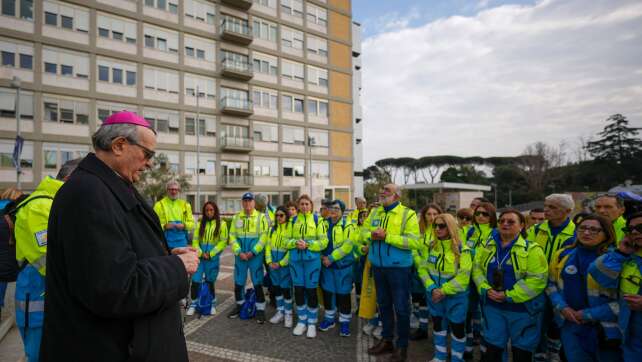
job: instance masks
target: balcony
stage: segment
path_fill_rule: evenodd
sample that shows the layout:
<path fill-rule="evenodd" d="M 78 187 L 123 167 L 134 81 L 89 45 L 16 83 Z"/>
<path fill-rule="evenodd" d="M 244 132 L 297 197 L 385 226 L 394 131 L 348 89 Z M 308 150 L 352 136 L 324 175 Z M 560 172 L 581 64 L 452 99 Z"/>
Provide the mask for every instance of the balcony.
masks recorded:
<path fill-rule="evenodd" d="M 236 21 L 232 20 L 231 21 L 229 17 L 224 19 L 222 23 L 221 22 L 220 33 L 222 39 L 237 43 L 243 45 L 249 45 L 253 40 L 253 36 L 251 27 L 246 23 L 248 22 L 240 19 Z"/>
<path fill-rule="evenodd" d="M 247 10 L 251 8 L 252 4 L 252 0 L 222 0 L 222 4 L 223 3 L 227 5 L 233 6 L 240 9 Z"/>
<path fill-rule="evenodd" d="M 252 100 L 248 99 L 238 98 L 234 98 L 226 96 L 220 100 L 220 109 L 223 113 L 231 115 L 242 116 L 249 116 L 253 114 L 253 105 Z"/>
<path fill-rule="evenodd" d="M 226 151 L 240 151 L 249 152 L 253 150 L 253 140 L 249 138 L 245 137 L 221 136 L 221 148 Z"/>
<path fill-rule="evenodd" d="M 222 74 L 225 76 L 245 81 L 249 80 L 253 78 L 253 69 L 252 64 L 248 61 L 243 61 L 235 60 L 230 58 L 222 59 L 221 66 Z"/>
<path fill-rule="evenodd" d="M 231 175 L 222 175 L 222 185 L 224 188 L 237 189 L 244 189 L 249 188 L 253 186 L 253 176 L 247 175 L 243 176 Z"/>

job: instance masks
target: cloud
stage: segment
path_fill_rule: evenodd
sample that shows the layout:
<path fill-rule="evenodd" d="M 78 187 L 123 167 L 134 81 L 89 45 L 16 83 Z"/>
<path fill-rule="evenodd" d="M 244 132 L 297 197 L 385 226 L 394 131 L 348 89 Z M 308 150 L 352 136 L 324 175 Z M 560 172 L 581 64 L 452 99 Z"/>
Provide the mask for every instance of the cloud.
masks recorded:
<path fill-rule="evenodd" d="M 534 5 L 507 5 L 485 9 L 470 17 L 456 16 L 439 19 L 418 27 L 395 27 L 365 40 L 362 49 L 365 166 L 385 157 L 417 156 L 443 154 L 492 156 L 520 154 L 528 144 L 538 141 L 556 144 L 565 139 L 572 142 L 580 136 L 593 135 L 602 129 L 604 119 L 614 113 L 622 113 L 636 126 L 642 125 L 642 4 L 638 1 L 591 0 L 543 0 Z"/>

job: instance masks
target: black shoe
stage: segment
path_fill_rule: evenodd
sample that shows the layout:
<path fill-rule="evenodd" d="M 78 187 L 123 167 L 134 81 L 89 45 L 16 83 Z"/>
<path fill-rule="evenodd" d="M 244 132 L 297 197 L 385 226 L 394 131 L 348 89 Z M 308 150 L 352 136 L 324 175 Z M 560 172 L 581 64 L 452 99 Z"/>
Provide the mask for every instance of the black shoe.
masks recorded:
<path fill-rule="evenodd" d="M 265 323 L 266 318 L 265 317 L 265 312 L 262 310 L 257 310 L 256 315 L 256 320 L 258 324 L 262 324 Z"/>
<path fill-rule="evenodd" d="M 227 317 L 231 319 L 234 319 L 239 317 L 241 310 L 241 306 L 237 304 L 233 307 L 235 308 L 229 313 L 228 313 Z"/>
<path fill-rule="evenodd" d="M 392 362 L 406 362 L 407 360 L 407 348 L 397 348 L 391 356 L 390 355 L 389 361 Z"/>
<path fill-rule="evenodd" d="M 464 354 L 463 356 L 464 360 L 469 361 L 469 360 L 473 360 L 474 356 L 473 352 L 464 352 Z"/>
<path fill-rule="evenodd" d="M 419 340 L 426 339 L 428 338 L 428 334 L 427 330 L 419 329 L 417 329 L 412 332 L 411 333 L 409 337 L 410 340 L 415 341 Z"/>

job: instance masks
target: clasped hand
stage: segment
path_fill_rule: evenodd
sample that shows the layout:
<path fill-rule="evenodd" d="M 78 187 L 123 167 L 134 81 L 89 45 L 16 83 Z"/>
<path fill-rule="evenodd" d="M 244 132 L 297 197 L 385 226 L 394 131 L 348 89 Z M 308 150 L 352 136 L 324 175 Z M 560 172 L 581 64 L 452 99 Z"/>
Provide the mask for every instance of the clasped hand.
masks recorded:
<path fill-rule="evenodd" d="M 186 270 L 187 274 L 194 274 L 198 267 L 200 261 L 198 255 L 198 250 L 192 247 L 180 247 L 172 249 L 171 253 L 178 256 L 181 260 Z"/>
<path fill-rule="evenodd" d="M 497 291 L 493 289 L 487 290 L 487 294 L 488 298 L 496 302 L 501 303 L 505 302 L 507 298 L 505 292 L 503 291 Z"/>
<path fill-rule="evenodd" d="M 381 228 L 377 228 L 376 230 L 371 233 L 371 238 L 374 240 L 385 240 L 386 236 L 386 232 L 385 230 Z"/>

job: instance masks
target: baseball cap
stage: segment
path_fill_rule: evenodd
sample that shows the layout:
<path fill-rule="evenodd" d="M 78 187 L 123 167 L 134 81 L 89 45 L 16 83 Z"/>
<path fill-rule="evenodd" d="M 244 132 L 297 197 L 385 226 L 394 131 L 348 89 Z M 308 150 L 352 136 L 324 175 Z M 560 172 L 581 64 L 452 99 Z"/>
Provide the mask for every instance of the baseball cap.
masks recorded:
<path fill-rule="evenodd" d="M 242 199 L 243 200 L 254 200 L 255 198 L 253 193 L 251 192 L 247 192 L 243 194 Z"/>

